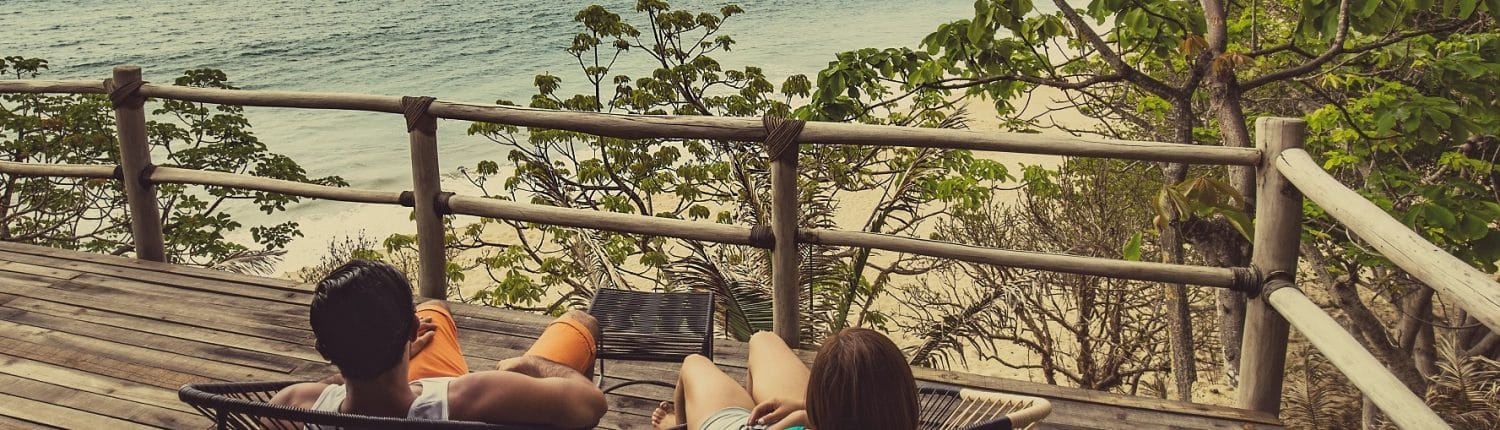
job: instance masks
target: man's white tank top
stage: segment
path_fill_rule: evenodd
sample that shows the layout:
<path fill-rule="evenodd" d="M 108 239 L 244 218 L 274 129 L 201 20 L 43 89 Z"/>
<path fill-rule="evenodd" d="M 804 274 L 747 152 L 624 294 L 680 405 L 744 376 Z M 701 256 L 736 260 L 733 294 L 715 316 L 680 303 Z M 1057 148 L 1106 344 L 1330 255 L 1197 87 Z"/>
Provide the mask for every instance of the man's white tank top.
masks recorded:
<path fill-rule="evenodd" d="M 418 379 L 410 384 L 420 384 L 422 392 L 412 403 L 407 414 L 407 418 L 413 418 L 433 420 L 448 420 L 448 387 L 454 376 Z M 317 411 L 338 413 L 341 405 L 347 394 L 344 385 L 331 385 L 324 389 L 311 409 Z M 333 428 L 310 424 L 305 426 L 309 430 L 324 430 Z"/>

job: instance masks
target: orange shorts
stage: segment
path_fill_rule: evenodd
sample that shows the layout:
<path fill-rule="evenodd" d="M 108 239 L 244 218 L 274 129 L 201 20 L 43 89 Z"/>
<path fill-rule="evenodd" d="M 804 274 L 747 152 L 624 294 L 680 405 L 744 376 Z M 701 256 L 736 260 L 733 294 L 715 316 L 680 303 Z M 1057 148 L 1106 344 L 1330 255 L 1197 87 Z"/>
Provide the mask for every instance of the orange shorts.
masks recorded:
<path fill-rule="evenodd" d="M 571 318 L 564 316 L 549 324 L 533 345 L 528 350 L 525 355 L 537 356 L 572 368 L 582 374 L 586 374 L 594 359 L 597 344 L 592 334 L 584 324 Z"/>
<path fill-rule="evenodd" d="M 410 360 L 408 375 L 409 381 L 425 378 L 466 375 L 469 371 L 466 362 L 459 345 L 456 325 L 450 313 L 444 307 L 429 302 L 417 306 L 415 315 L 419 318 L 430 317 L 437 327 L 430 344 Z"/>

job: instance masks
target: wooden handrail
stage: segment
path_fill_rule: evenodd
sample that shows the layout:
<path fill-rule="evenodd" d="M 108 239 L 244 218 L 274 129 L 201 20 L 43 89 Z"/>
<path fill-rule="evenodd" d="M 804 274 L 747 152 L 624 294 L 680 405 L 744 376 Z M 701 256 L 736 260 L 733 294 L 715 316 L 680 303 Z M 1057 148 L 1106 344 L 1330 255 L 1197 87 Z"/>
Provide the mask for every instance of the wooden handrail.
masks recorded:
<path fill-rule="evenodd" d="M 1234 288 L 1238 282 L 1250 281 L 1243 275 L 1237 276 L 1232 268 L 1196 266 L 1041 253 L 979 247 L 960 244 L 871 233 L 821 229 L 801 229 L 799 233 L 799 242 L 818 245 L 870 248 L 993 265 L 1145 281 L 1181 283 L 1226 288 Z"/>
<path fill-rule="evenodd" d="M 0 161 L 0 173 L 19 176 L 38 177 L 44 176 L 113 179 L 116 167 L 104 165 L 52 164 L 14 162 L 10 161 Z"/>
<path fill-rule="evenodd" d="M 1284 280 L 1274 280 L 1267 286 L 1269 303 L 1342 373 L 1354 385 L 1399 427 L 1405 429 L 1451 429 L 1426 403 L 1403 384 L 1340 325 L 1299 290 Z"/>
<path fill-rule="evenodd" d="M 1283 173 L 1301 192 L 1395 264 L 1435 290 L 1456 299 L 1452 301 L 1490 329 L 1500 331 L 1500 283 L 1434 245 L 1375 205 L 1341 183 L 1326 172 L 1304 150 L 1291 150 L 1275 158 L 1275 168 Z"/>
<path fill-rule="evenodd" d="M 284 194 L 312 198 L 349 202 L 401 205 L 400 192 L 380 191 L 328 186 L 223 172 L 167 167 L 157 167 L 149 177 L 152 182 L 226 187 Z"/>
<path fill-rule="evenodd" d="M 1035 134 L 988 132 L 845 123 L 809 122 L 798 139 L 803 143 L 924 147 L 1190 163 L 1254 166 L 1261 162 L 1259 149 L 1176 144 L 1157 142 L 1047 136 Z M 762 141 L 767 134 L 760 121 L 752 118 L 692 116 L 654 116 L 562 111 L 484 104 L 435 101 L 428 110 L 434 117 L 573 131 L 618 138 L 669 138 Z M 199 102 L 250 106 L 353 110 L 401 113 L 400 97 L 357 94 L 248 90 L 232 90 L 148 84 L 140 89 L 145 96 Z M 0 93 L 104 93 L 103 85 L 95 81 L 66 81 L 21 80 L 0 82 Z"/>
<path fill-rule="evenodd" d="M 487 198 L 453 195 L 446 200 L 451 213 L 579 228 L 586 228 L 628 233 L 660 236 L 768 248 L 766 244 L 757 244 L 752 236 L 752 228 L 741 226 L 620 213 L 539 205 Z"/>

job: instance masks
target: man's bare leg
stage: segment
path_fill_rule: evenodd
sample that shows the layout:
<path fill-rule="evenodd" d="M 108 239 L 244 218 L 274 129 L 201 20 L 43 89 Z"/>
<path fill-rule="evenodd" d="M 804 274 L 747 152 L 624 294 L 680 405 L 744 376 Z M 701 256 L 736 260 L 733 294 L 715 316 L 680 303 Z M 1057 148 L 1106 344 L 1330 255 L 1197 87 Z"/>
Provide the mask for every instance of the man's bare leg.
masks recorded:
<path fill-rule="evenodd" d="M 810 376 L 810 371 L 797 355 L 791 350 L 781 338 L 770 332 L 759 332 L 753 335 L 749 343 L 748 369 L 749 373 L 747 385 L 754 401 L 758 404 L 776 398 L 793 400 L 805 405 L 805 397 Z"/>

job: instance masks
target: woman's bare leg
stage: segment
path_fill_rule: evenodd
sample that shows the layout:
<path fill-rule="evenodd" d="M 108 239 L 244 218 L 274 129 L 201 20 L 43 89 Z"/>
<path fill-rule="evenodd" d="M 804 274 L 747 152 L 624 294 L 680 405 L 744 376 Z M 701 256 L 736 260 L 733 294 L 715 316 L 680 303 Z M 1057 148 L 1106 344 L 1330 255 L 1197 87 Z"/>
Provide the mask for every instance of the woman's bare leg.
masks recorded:
<path fill-rule="evenodd" d="M 714 413 L 724 408 L 734 406 L 750 409 L 756 406 L 750 394 L 733 379 L 721 371 L 715 364 L 705 357 L 695 354 L 689 356 L 684 360 L 675 392 L 676 403 L 675 408 L 680 423 L 686 423 L 689 430 L 699 430 L 704 420 Z"/>
<path fill-rule="evenodd" d="M 805 399 L 810 371 L 797 355 L 791 350 L 781 338 L 770 332 L 758 332 L 750 339 L 748 366 L 749 373 L 747 385 L 753 399 L 757 404 L 774 398 L 791 399 L 805 404 Z"/>

